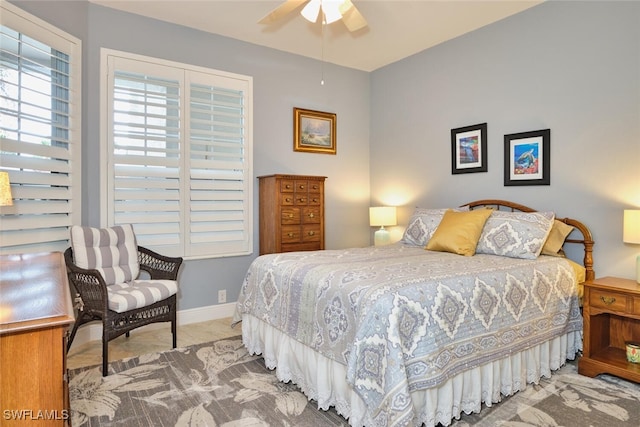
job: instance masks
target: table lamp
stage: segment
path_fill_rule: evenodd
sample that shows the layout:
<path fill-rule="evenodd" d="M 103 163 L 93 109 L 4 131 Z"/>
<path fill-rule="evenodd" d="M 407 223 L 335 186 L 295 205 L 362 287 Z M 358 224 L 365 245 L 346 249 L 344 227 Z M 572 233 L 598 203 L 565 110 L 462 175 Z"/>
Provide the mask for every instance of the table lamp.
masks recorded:
<path fill-rule="evenodd" d="M 624 210 L 623 229 L 623 242 L 633 244 L 640 244 L 640 210 Z M 636 280 L 640 285 L 640 255 L 638 255 L 636 259 Z"/>
<path fill-rule="evenodd" d="M 13 206 L 13 199 L 10 184 L 8 172 L 0 171 L 0 206 Z"/>
<path fill-rule="evenodd" d="M 370 221 L 370 226 L 380 226 L 380 228 L 375 232 L 374 237 L 375 246 L 385 245 L 390 243 L 390 233 L 383 226 L 392 226 L 397 224 L 396 213 L 396 207 L 370 207 L 369 213 Z"/>

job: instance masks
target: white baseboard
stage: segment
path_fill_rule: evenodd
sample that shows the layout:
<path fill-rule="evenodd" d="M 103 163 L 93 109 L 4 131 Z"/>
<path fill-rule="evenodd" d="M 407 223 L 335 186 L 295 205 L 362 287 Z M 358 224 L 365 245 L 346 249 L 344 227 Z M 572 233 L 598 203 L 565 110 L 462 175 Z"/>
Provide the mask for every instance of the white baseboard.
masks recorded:
<path fill-rule="evenodd" d="M 236 303 L 219 304 L 203 307 L 193 309 L 181 310 L 177 312 L 177 326 L 224 318 L 232 317 L 235 310 Z M 94 340 L 102 340 L 102 324 L 96 321 L 96 322 L 81 326 L 78 330 L 72 344 L 71 349 Z M 147 330 L 167 327 L 167 323 L 156 323 L 142 327 Z"/>

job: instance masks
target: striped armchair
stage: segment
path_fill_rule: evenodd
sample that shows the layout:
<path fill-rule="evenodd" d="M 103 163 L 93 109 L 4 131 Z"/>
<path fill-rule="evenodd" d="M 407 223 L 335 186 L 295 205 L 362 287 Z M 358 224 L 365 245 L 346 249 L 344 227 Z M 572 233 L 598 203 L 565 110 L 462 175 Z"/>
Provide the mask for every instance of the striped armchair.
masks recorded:
<path fill-rule="evenodd" d="M 64 253 L 70 284 L 75 288 L 78 313 L 68 344 L 69 349 L 79 326 L 92 321 L 101 320 L 103 327 L 102 341 L 103 349 L 102 375 L 108 376 L 108 342 L 124 333 L 128 337 L 131 330 L 153 323 L 162 322 L 171 322 L 174 349 L 177 343 L 176 330 L 176 296 L 178 289 L 178 274 L 183 258 L 166 257 L 138 245 L 132 226 L 128 224 L 103 229 L 75 226 L 71 226 L 71 246 Z"/>

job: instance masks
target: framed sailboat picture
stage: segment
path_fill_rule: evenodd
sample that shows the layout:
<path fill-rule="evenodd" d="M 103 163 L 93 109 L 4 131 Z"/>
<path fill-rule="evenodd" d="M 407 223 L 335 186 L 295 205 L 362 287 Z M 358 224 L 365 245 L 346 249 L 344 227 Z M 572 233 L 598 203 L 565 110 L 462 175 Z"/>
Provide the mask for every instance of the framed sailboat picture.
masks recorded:
<path fill-rule="evenodd" d="M 294 108 L 294 151 L 330 154 L 336 154 L 336 122 L 337 118 L 335 113 L 331 113 L 298 108 Z"/>

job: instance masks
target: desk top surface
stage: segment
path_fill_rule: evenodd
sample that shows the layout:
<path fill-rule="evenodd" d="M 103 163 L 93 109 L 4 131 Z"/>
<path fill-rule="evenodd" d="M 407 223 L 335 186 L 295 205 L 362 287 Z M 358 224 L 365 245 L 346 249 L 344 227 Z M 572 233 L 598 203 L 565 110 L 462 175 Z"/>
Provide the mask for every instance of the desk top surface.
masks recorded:
<path fill-rule="evenodd" d="M 63 254 L 59 251 L 49 253 L 5 255 L 0 255 L 0 335 L 27 330 L 71 324 L 75 319 Z"/>

